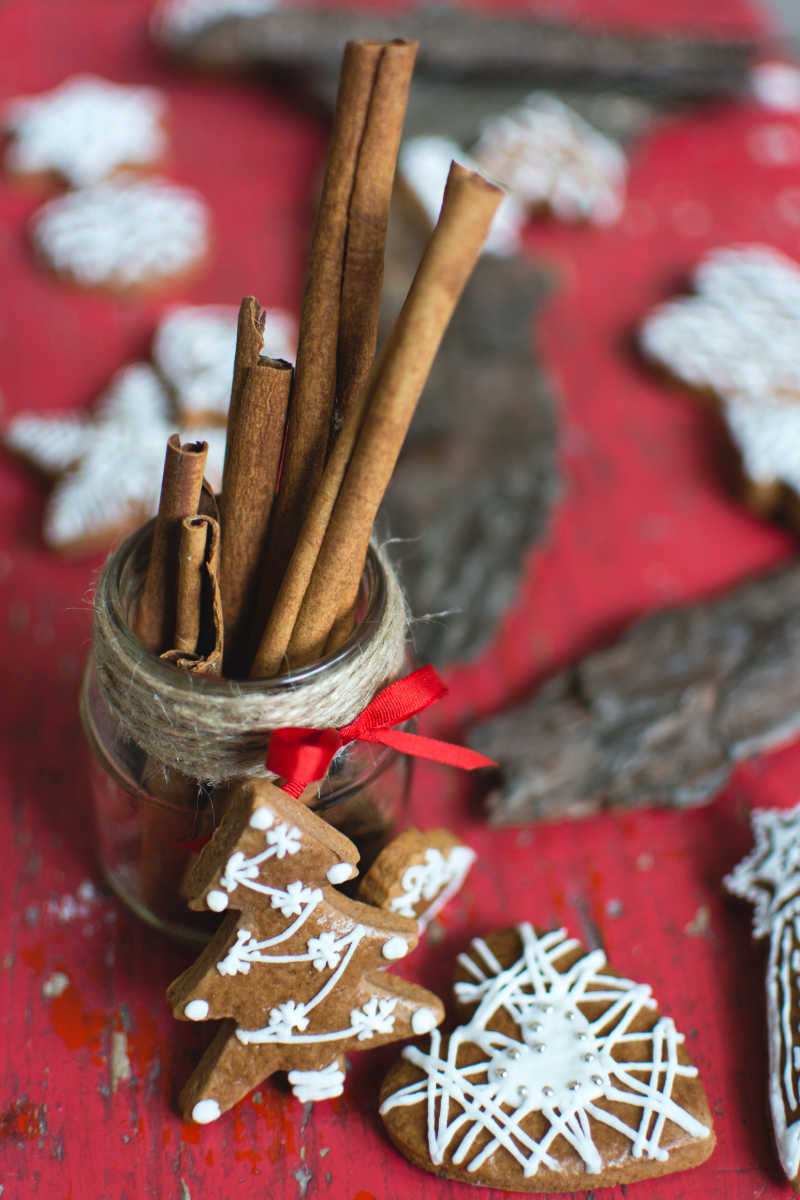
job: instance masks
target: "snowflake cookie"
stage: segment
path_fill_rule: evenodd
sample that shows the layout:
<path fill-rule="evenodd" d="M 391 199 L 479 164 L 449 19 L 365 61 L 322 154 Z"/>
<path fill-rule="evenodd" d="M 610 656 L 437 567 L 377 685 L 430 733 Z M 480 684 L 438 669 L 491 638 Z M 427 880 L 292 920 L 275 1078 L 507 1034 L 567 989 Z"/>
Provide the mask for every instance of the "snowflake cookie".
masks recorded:
<path fill-rule="evenodd" d="M 33 215 L 30 234 L 37 255 L 56 275 L 81 286 L 128 292 L 147 290 L 185 276 L 202 262 L 209 250 L 210 218 L 206 204 L 196 192 L 158 178 L 122 177 L 68 193 L 51 200 Z"/>
<path fill-rule="evenodd" d="M 661 304 L 647 319 L 640 330 L 640 342 L 645 356 L 686 385 L 715 399 L 728 436 L 737 452 L 745 501 L 758 513 L 786 512 L 797 520 L 800 489 L 800 360 L 797 354 L 797 329 L 800 318 L 800 269 L 794 261 L 767 246 L 747 245 L 716 249 L 703 258 L 692 278 L 697 294 Z"/>
<path fill-rule="evenodd" d="M 21 413 L 8 424 L 4 437 L 6 448 L 55 480 L 44 520 L 43 535 L 47 545 L 65 555 L 78 555 L 102 548 L 133 529 L 157 510 L 166 442 L 177 429 L 183 439 L 208 441 L 207 478 L 216 491 L 220 489 L 225 445 L 225 431 L 217 427 L 185 429 L 172 417 L 167 392 L 153 368 L 143 362 L 125 367 L 114 376 L 94 415 L 45 416 Z"/>
<path fill-rule="evenodd" d="M 389 1134 L 402 1153 L 423 1169 L 470 1183 L 516 1191 L 570 1192 L 648 1178 L 699 1164 L 711 1153 L 715 1141 L 704 1091 L 672 1021 L 660 1015 L 647 987 L 623 978 L 608 966 L 602 950 L 589 951 L 561 930 L 542 932 L 526 924 L 474 940 L 468 953 L 460 956 L 455 988 L 458 1003 L 470 1016 L 445 1039 L 434 1029 L 428 1050 L 409 1046 L 383 1082 L 380 1111 Z"/>
<path fill-rule="evenodd" d="M 191 909 L 227 913 L 217 933 L 195 963 L 171 984 L 166 995 L 177 1020 L 226 1020 L 185 1086 L 179 1100 L 184 1117 L 199 1123 L 212 1122 L 275 1071 L 286 1071 L 295 1095 L 302 1102 L 328 1099 L 343 1091 L 347 1054 L 432 1030 L 443 1019 L 443 1008 L 438 998 L 420 987 L 386 973 L 385 968 L 414 950 L 418 931 L 414 920 L 343 897 L 335 886 L 355 877 L 358 851 L 346 837 L 266 779 L 243 784 L 234 792 L 227 815 L 191 870 L 184 887 Z"/>
<path fill-rule="evenodd" d="M 422 832 L 412 827 L 394 838 L 377 857 L 359 885 L 359 898 L 365 902 L 417 920 L 420 930 L 424 929 L 460 889 L 476 857 L 475 852 L 447 830 L 441 829 Z"/>
<path fill-rule="evenodd" d="M 4 130 L 10 138 L 6 151 L 6 164 L 11 173 L 28 176 L 57 175 L 74 188 L 98 184 L 124 167 L 151 167 L 163 157 L 168 142 L 162 122 L 167 104 L 162 93 L 153 88 L 121 85 L 87 74 L 70 78 L 51 91 L 39 95 L 14 99 L 5 106 L 3 117 Z"/>
<path fill-rule="evenodd" d="M 769 953 L 766 980 L 766 1007 L 769 1062 L 769 1097 L 774 1135 L 782 1168 L 795 1187 L 800 1183 L 800 810 L 799 806 L 791 810 L 755 810 L 751 815 L 755 846 L 750 855 L 741 862 L 725 880 L 727 891 L 753 903 L 755 908 L 753 930 L 755 938 L 768 940 Z"/>
<path fill-rule="evenodd" d="M 547 209 L 558 219 L 566 222 L 587 221 L 598 224 L 608 224 L 617 220 L 623 210 L 627 169 L 626 157 L 618 145 L 593 127 L 555 96 L 540 91 L 528 96 L 521 105 L 487 122 L 471 154 L 480 169 L 507 187 L 516 200 L 530 211 Z"/>
<path fill-rule="evenodd" d="M 225 422 L 230 402 L 232 371 L 236 342 L 238 309 L 226 306 L 182 306 L 169 311 L 159 325 L 154 338 L 152 353 L 154 362 L 173 389 L 176 409 L 184 421 L 195 422 L 204 420 Z M 270 308 L 267 313 L 262 354 L 271 358 L 293 360 L 296 348 L 297 322 L 288 313 Z"/>

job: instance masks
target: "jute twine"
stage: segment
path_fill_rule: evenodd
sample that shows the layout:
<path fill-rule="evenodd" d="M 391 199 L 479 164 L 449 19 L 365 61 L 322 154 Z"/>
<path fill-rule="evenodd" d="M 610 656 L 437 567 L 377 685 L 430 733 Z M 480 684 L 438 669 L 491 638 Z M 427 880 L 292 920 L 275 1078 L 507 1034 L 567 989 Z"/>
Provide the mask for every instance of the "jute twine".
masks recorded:
<path fill-rule="evenodd" d="M 384 580 L 385 604 L 369 625 L 360 630 L 343 656 L 302 678 L 248 683 L 192 676 L 145 653 L 126 623 L 140 591 L 144 558 L 135 535 L 108 559 L 99 577 L 94 606 L 93 657 L 100 691 L 121 735 L 140 746 L 148 757 L 171 769 L 212 785 L 243 776 L 266 776 L 265 755 L 270 730 L 287 726 L 322 728 L 345 725 L 355 718 L 383 686 L 400 676 L 405 665 L 407 618 L 406 602 L 396 574 L 383 551 L 373 545 L 372 552 Z"/>

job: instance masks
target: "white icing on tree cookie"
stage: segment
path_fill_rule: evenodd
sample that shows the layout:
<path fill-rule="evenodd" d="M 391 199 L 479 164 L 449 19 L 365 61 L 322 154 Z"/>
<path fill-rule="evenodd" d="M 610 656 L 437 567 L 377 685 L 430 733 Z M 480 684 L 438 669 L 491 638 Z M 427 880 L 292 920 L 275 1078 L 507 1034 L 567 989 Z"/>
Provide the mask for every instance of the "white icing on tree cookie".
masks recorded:
<path fill-rule="evenodd" d="M 468 154 L 454 142 L 442 137 L 432 136 L 421 136 L 407 140 L 401 145 L 397 170 L 431 226 L 435 225 L 439 217 L 444 189 L 452 160 L 471 170 L 480 169 Z M 523 205 L 513 195 L 506 195 L 496 212 L 482 252 L 505 258 L 516 253 L 521 249 L 521 230 L 527 218 Z"/>
<path fill-rule="evenodd" d="M 153 341 L 153 361 L 174 389 L 177 411 L 192 418 L 226 419 L 230 400 L 232 371 L 236 340 L 238 310 L 232 307 L 216 306 L 183 306 L 171 310 L 161 321 Z M 297 322 L 287 313 L 278 309 L 268 309 L 262 354 L 267 357 L 293 360 L 296 348 Z"/>
<path fill-rule="evenodd" d="M 699 1139 L 711 1132 L 672 1097 L 676 1080 L 697 1075 L 696 1069 L 679 1061 L 678 1048 L 683 1039 L 669 1018 L 660 1017 L 648 1031 L 634 1031 L 631 1026 L 641 1011 L 655 1007 L 648 987 L 605 972 L 605 953 L 596 949 L 571 962 L 580 944 L 559 929 L 538 936 L 529 924 L 518 926 L 523 951 L 517 961 L 505 969 L 484 940 L 476 939 L 460 961 L 472 980 L 455 984 L 458 1001 L 476 1008 L 469 1022 L 454 1029 L 445 1046 L 439 1030 L 432 1031 L 429 1051 L 409 1046 L 402 1055 L 422 1072 L 422 1078 L 386 1096 L 380 1108 L 382 1115 L 402 1106 L 426 1105 L 428 1152 L 434 1165 L 443 1164 L 445 1156 L 471 1173 L 477 1172 L 501 1147 L 515 1159 L 526 1179 L 543 1167 L 556 1172 L 565 1170 L 556 1145 L 563 1138 L 579 1155 L 588 1173 L 601 1171 L 603 1163 L 593 1135 L 603 1125 L 628 1139 L 633 1158 L 668 1159 L 661 1141 L 667 1121 Z M 546 1129 L 538 1140 L 523 1128 L 524 1118 L 533 1111 L 546 1117 Z M 601 1014 L 589 1017 L 582 1008 L 603 1003 Z M 517 1034 L 508 1034 L 507 1017 L 513 1022 Z"/>
<path fill-rule="evenodd" d="M 22 414 L 10 422 L 5 433 L 6 447 L 49 473 L 59 476 L 50 498 L 44 522 L 43 535 L 48 545 L 64 552 L 102 544 L 107 537 L 152 515 L 157 509 L 167 437 L 177 429 L 170 412 L 168 397 L 156 373 L 146 364 L 134 364 L 117 372 L 92 419 L 69 415 L 62 417 Z M 221 428 L 177 428 L 183 440 L 203 440 L 210 444 L 206 475 L 214 489 L 220 488 L 226 436 Z"/>
<path fill-rule="evenodd" d="M 557 219 L 568 222 L 587 220 L 597 224 L 608 224 L 618 219 L 623 209 L 627 170 L 625 155 L 617 144 L 595 129 L 578 114 L 553 95 L 536 91 L 519 106 L 487 122 L 471 154 L 479 168 L 508 188 L 516 199 L 528 209 L 548 208 Z"/>
<path fill-rule="evenodd" d="M 167 140 L 161 122 L 167 105 L 163 94 L 153 88 L 121 85 L 87 74 L 70 78 L 51 91 L 35 96 L 16 98 L 6 105 L 3 114 L 3 128 L 12 138 L 6 150 L 6 165 L 12 172 L 28 174 L 55 172 L 75 188 L 97 184 L 124 166 L 150 165 L 158 161 L 165 152 Z"/>
<path fill-rule="evenodd" d="M 444 1014 L 435 995 L 386 973 L 387 964 L 405 956 L 417 942 L 414 923 L 338 894 L 327 881 L 330 868 L 347 864 L 353 876 L 358 855 L 353 845 L 320 818 L 265 780 L 238 789 L 226 814 L 222 861 L 216 856 L 213 838 L 195 869 L 188 887 L 193 908 L 233 909 L 201 958 L 170 986 L 168 995 L 176 1017 L 193 1020 L 232 1018 L 225 1037 L 215 1040 L 184 1089 L 182 1109 L 192 1115 L 198 1102 L 213 1100 L 224 1110 L 277 1070 L 287 1071 L 296 1096 L 303 1101 L 326 1099 L 341 1092 L 346 1070 L 345 1054 L 433 1028 Z"/>
<path fill-rule="evenodd" d="M 186 272 L 205 256 L 209 243 L 210 217 L 204 201 L 195 192 L 160 179 L 121 178 L 65 194 L 48 202 L 32 218 L 31 235 L 36 252 L 55 272 L 83 286 L 108 286 L 122 289 L 155 285 Z"/>
<path fill-rule="evenodd" d="M 653 360 L 689 386 L 716 394 L 729 434 L 739 450 L 745 475 L 754 483 L 766 485 L 778 480 L 795 490 L 800 489 L 800 359 L 797 352 L 797 330 L 800 319 L 800 270 L 794 261 L 763 245 L 715 249 L 701 263 L 692 278 L 698 294 L 664 303 L 644 322 L 639 336 L 643 350 Z"/>
<path fill-rule="evenodd" d="M 391 900 L 388 905 L 389 910 L 408 917 L 415 917 L 415 906 L 422 900 L 433 901 L 418 918 L 420 927 L 424 928 L 460 889 L 476 857 L 475 851 L 465 845 L 456 845 L 445 855 L 436 847 L 427 847 L 423 862 L 410 865 L 401 878 L 402 893 Z"/>
<path fill-rule="evenodd" d="M 756 938 L 769 938 L 769 953 L 766 981 L 768 1049 L 769 1053 L 769 1098 L 774 1133 L 781 1164 L 788 1178 L 794 1181 L 800 1174 L 800 1032 L 797 1025 L 800 1008 L 800 810 L 800 806 L 788 811 L 755 810 L 751 815 L 755 844 L 754 849 L 725 880 L 725 886 L 732 893 L 754 903 L 753 933 Z"/>

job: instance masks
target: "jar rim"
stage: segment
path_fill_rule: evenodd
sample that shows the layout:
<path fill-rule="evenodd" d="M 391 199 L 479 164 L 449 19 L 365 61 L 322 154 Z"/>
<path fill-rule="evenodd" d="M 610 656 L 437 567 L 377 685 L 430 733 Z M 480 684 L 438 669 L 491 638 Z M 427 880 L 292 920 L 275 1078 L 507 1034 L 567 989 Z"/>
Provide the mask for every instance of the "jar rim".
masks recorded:
<path fill-rule="evenodd" d="M 111 553 L 103 566 L 97 585 L 95 603 L 104 603 L 113 620 L 117 634 L 126 644 L 132 656 L 146 663 L 149 670 L 173 686 L 185 686 L 189 689 L 199 688 L 211 695 L 222 693 L 250 694 L 288 692 L 317 679 L 327 671 L 356 657 L 378 627 L 386 607 L 387 593 L 384 569 L 373 542 L 369 545 L 360 589 L 363 611 L 354 629 L 339 648 L 319 660 L 272 677 L 240 678 L 195 675 L 159 658 L 143 646 L 134 632 L 129 617 L 143 587 L 155 521 L 154 517 L 123 540 Z"/>

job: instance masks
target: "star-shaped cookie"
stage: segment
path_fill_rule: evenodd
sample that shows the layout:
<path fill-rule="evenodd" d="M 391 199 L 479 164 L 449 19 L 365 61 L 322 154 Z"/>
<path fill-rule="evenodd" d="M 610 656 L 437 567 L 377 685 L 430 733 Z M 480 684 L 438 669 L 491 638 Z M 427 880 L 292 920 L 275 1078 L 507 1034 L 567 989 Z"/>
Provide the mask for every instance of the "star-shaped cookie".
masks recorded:
<path fill-rule="evenodd" d="M 43 537 L 47 545 L 65 555 L 77 555 L 105 547 L 152 515 L 157 508 L 166 444 L 169 435 L 177 431 L 183 439 L 208 441 L 207 477 L 213 489 L 220 490 L 226 431 L 220 427 L 186 428 L 173 418 L 167 392 L 155 371 L 146 363 L 135 363 L 116 373 L 92 417 L 72 413 L 62 417 L 23 413 L 11 421 L 5 432 L 5 445 L 12 452 L 56 480 L 44 518 Z"/>
<path fill-rule="evenodd" d="M 10 139 L 6 150 L 5 161 L 9 172 L 22 175 L 57 175 L 72 187 L 83 187 L 99 183 L 123 167 L 154 166 L 163 156 L 168 142 L 162 122 L 166 107 L 165 97 L 155 88 L 120 85 L 90 74 L 71 77 L 49 92 L 11 100 L 4 109 L 3 126 Z"/>

